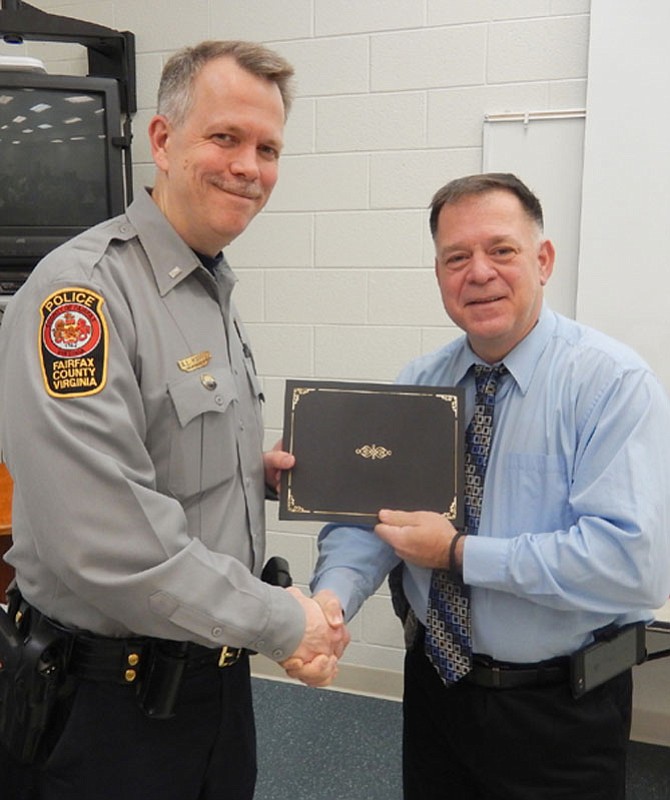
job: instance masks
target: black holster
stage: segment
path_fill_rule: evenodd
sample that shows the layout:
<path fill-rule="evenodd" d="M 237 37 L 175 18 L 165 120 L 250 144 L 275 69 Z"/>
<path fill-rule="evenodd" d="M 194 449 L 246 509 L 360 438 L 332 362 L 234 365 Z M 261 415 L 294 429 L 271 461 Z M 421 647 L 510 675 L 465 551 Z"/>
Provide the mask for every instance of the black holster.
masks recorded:
<path fill-rule="evenodd" d="M 16 589 L 9 591 L 9 611 L 0 608 L 0 741 L 15 758 L 24 763 L 30 763 L 35 760 L 42 737 L 48 725 L 51 714 L 66 680 L 70 643 L 67 633 L 59 630 L 40 614 L 32 615 L 29 607 L 22 611 L 22 601 Z"/>

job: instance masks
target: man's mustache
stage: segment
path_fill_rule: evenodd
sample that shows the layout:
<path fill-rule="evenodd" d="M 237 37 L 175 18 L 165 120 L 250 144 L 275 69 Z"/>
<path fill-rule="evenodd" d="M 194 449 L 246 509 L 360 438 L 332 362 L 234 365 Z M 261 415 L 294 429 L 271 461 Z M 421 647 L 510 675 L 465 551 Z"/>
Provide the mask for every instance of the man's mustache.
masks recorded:
<path fill-rule="evenodd" d="M 216 177 L 211 179 L 211 183 L 224 191 L 252 200 L 258 199 L 263 195 L 260 187 L 256 182 L 233 181 L 223 180 Z"/>

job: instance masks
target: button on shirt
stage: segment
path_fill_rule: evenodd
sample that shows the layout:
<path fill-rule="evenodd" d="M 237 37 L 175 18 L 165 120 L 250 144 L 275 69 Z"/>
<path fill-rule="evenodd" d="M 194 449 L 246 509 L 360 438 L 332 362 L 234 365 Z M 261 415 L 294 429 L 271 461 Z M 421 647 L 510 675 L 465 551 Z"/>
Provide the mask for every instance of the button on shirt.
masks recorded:
<path fill-rule="evenodd" d="M 210 274 L 177 234 L 146 191 L 142 191 L 124 215 L 97 226 L 46 256 L 11 302 L 0 329 L 0 394 L 3 456 L 15 480 L 13 511 L 14 544 L 8 556 L 26 599 L 59 622 L 113 637 L 135 634 L 194 641 L 207 646 L 246 646 L 270 655 L 293 653 L 302 636 L 305 618 L 299 605 L 284 591 L 258 581 L 265 550 L 261 390 L 231 295 L 236 279 L 225 261 Z M 50 397 L 40 366 L 38 335 L 41 303 L 55 291 L 80 286 L 102 297 L 100 312 L 106 323 L 108 358 L 106 385 L 98 393 L 82 397 Z"/>
<path fill-rule="evenodd" d="M 510 372 L 502 379 L 496 399 L 495 430 L 488 464 L 479 534 L 465 539 L 463 580 L 472 587 L 473 651 L 511 662 L 531 662 L 571 653 L 592 639 L 592 631 L 612 622 L 619 624 L 651 618 L 650 610 L 664 604 L 670 590 L 670 406 L 666 392 L 644 362 L 627 347 L 591 329 L 554 313 L 545 306 L 536 327 L 503 361 Z M 398 561 L 392 550 L 368 529 L 328 526 L 320 534 L 320 555 L 311 588 L 330 588 L 340 597 L 349 619 Z M 436 352 L 411 362 L 399 375 L 399 383 L 465 387 L 468 420 L 474 406 L 474 380 L 468 370 L 479 361 L 464 337 Z M 407 564 L 402 585 L 417 617 L 425 622 L 431 571 Z"/>

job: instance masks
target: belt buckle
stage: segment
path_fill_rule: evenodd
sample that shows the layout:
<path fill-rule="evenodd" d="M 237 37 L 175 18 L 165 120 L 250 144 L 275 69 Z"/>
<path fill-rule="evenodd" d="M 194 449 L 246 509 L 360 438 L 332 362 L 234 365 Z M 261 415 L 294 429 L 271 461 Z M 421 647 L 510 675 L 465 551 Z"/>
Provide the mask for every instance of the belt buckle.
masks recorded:
<path fill-rule="evenodd" d="M 241 653 L 241 649 L 224 645 L 221 649 L 218 664 L 219 669 L 234 665 L 239 660 Z"/>

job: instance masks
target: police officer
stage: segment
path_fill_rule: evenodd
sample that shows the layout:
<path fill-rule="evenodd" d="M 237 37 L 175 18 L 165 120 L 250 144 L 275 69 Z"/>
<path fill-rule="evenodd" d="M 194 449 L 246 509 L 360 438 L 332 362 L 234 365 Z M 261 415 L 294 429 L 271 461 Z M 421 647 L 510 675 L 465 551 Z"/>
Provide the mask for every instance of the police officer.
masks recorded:
<path fill-rule="evenodd" d="M 292 67 L 270 49 L 244 42 L 206 42 L 175 54 L 165 66 L 149 134 L 156 171 L 154 189 L 142 190 L 124 215 L 99 225 L 48 255 L 34 270 L 4 316 L 0 346 L 0 394 L 3 456 L 15 481 L 12 548 L 7 558 L 16 571 L 15 617 L 55 626 L 65 640 L 67 684 L 49 720 L 35 763 L 22 766 L 0 747 L 0 784 L 17 800 L 75 798 L 252 798 L 255 779 L 255 742 L 247 650 L 257 651 L 277 661 L 300 658 L 309 684 L 328 684 L 347 637 L 336 607 L 327 621 L 321 606 L 297 590 L 271 586 L 259 580 L 265 549 L 264 496 L 294 459 L 278 448 L 262 455 L 261 388 L 246 335 L 231 298 L 236 279 L 221 253 L 265 205 L 277 180 L 285 118 L 289 108 Z"/>

